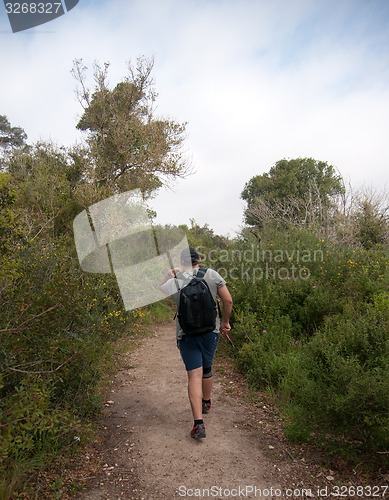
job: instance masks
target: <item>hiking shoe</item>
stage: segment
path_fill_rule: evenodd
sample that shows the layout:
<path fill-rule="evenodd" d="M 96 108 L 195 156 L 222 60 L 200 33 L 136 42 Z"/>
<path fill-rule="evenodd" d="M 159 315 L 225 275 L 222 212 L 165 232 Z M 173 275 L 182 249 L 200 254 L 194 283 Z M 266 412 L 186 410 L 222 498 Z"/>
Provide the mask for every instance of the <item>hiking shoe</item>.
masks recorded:
<path fill-rule="evenodd" d="M 211 403 L 208 403 L 203 401 L 202 404 L 202 413 L 204 414 L 208 414 L 210 411 L 211 407 Z"/>
<path fill-rule="evenodd" d="M 206 437 L 205 426 L 204 424 L 199 424 L 194 426 L 191 432 L 191 437 L 194 438 L 204 438 Z"/>

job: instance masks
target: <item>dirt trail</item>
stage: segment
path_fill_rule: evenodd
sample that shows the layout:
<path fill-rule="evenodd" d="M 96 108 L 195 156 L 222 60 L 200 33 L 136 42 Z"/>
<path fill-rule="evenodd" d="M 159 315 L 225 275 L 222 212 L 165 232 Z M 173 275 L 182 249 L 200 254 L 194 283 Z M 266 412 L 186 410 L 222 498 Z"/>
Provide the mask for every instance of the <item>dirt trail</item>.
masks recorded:
<path fill-rule="evenodd" d="M 281 491 L 285 498 L 317 498 L 317 476 L 325 478 L 325 474 L 288 451 L 281 433 L 275 430 L 268 406 L 264 403 L 253 405 L 240 397 L 239 381 L 223 365 L 222 361 L 216 362 L 212 412 L 205 417 L 207 438 L 200 441 L 192 439 L 189 434 L 193 422 L 187 397 L 186 374 L 175 341 L 174 323 L 161 325 L 132 352 L 126 355 L 125 363 L 114 379 L 102 419 L 101 440 L 93 460 L 99 463 L 95 473 L 87 482 L 88 490 L 81 495 L 82 500 L 113 499 L 168 499 L 193 496 L 203 498 L 278 498 Z M 290 495 L 290 490 L 296 490 L 295 495 Z"/>

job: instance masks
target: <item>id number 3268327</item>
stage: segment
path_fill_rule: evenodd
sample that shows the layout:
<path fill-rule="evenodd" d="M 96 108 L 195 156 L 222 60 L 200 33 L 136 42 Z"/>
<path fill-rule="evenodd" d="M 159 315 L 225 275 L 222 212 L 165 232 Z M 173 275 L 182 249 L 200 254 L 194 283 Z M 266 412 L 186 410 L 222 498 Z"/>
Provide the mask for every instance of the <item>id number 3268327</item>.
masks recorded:
<path fill-rule="evenodd" d="M 17 2 L 9 2 L 5 4 L 6 12 L 8 14 L 57 14 L 62 7 L 62 2 L 34 2 L 30 3 L 24 2 L 23 3 Z"/>

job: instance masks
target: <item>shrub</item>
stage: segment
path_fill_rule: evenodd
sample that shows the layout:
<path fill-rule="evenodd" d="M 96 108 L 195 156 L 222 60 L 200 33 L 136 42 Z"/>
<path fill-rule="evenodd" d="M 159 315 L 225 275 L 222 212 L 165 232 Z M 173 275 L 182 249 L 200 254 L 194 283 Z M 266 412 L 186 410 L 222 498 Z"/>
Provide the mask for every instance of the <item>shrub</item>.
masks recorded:
<path fill-rule="evenodd" d="M 70 444 L 75 434 L 83 436 L 88 426 L 88 419 L 101 409 L 98 394 L 100 381 L 108 362 L 111 344 L 121 333 L 128 317 L 122 307 L 121 300 L 114 277 L 86 274 L 80 270 L 71 240 L 58 238 L 55 242 L 31 241 L 17 251 L 19 276 L 0 298 L 3 302 L 3 313 L 0 319 L 1 346 L 0 351 L 0 392 L 2 417 L 0 428 L 0 454 L 4 475 L 11 477 L 12 471 L 19 467 L 21 462 L 34 460 L 39 456 Z"/>
<path fill-rule="evenodd" d="M 373 306 L 367 306 L 364 313 L 358 312 L 351 306 L 344 314 L 329 318 L 325 325 L 302 350 L 295 369 L 284 380 L 283 389 L 288 393 L 291 404 L 293 417 L 291 429 L 298 427 L 308 429 L 323 437 L 328 433 L 338 439 L 347 438 L 359 447 L 362 442 L 365 450 L 377 452 L 387 450 L 389 443 L 389 379 L 387 375 L 389 367 L 389 327 L 388 314 L 389 308 L 383 309 L 381 305 L 389 300 L 378 295 Z"/>
<path fill-rule="evenodd" d="M 1 464 L 3 468 L 14 461 L 25 461 L 36 455 L 46 452 L 60 449 L 65 444 L 70 444 L 74 441 L 74 437 L 78 435 L 81 426 L 79 421 L 69 409 L 61 408 L 55 408 L 50 398 L 50 384 L 40 376 L 31 374 L 24 378 L 12 394 L 2 406 L 2 416 L 1 431 L 2 443 L 0 449 Z"/>
<path fill-rule="evenodd" d="M 299 348 L 300 342 L 293 339 L 291 321 L 286 317 L 281 317 L 268 324 L 255 329 L 253 323 L 248 323 L 245 319 L 242 325 L 234 325 L 238 332 L 245 329 L 245 336 L 248 340 L 243 345 L 238 354 L 238 364 L 254 387 L 259 388 L 268 388 L 266 387 L 278 388 L 288 373 L 290 364 L 294 356 L 294 350 Z"/>
<path fill-rule="evenodd" d="M 350 450 L 371 454 L 385 461 L 387 452 L 389 445 L 389 307 L 389 290 L 388 256 L 385 248 L 365 249 L 354 249 L 342 244 L 332 244 L 304 231 L 272 231 L 263 233 L 260 257 L 265 256 L 273 267 L 302 266 L 304 262 L 296 260 L 297 250 L 313 257 L 319 252 L 307 265 L 309 272 L 294 279 L 279 279 L 277 273 L 256 281 L 234 280 L 230 286 L 234 300 L 233 329 L 232 337 L 239 350 L 237 362 L 255 388 L 270 388 L 276 393 L 288 416 L 287 436 L 296 439 L 307 439 L 312 435 L 323 442 L 347 443 Z M 249 269 L 267 263 L 261 261 L 243 263 Z M 241 242 L 241 253 L 250 248 L 250 242 Z M 223 262 L 225 268 L 237 264 L 233 262 Z M 282 257 L 274 260 L 279 253 Z"/>

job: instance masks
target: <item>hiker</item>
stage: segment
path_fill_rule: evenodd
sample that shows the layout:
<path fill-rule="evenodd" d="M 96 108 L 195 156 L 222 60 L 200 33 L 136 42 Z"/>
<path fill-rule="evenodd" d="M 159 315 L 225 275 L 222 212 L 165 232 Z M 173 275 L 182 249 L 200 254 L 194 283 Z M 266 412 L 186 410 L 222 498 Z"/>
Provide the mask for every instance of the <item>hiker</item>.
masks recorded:
<path fill-rule="evenodd" d="M 187 371 L 188 379 L 188 395 L 193 415 L 194 421 L 191 437 L 196 438 L 206 438 L 203 416 L 211 410 L 212 374 L 212 364 L 218 343 L 219 333 L 228 334 L 231 328 L 229 322 L 233 301 L 224 279 L 215 270 L 200 268 L 200 257 L 198 253 L 192 246 L 183 250 L 181 254 L 181 262 L 182 268 L 176 268 L 168 270 L 160 286 L 161 291 L 167 295 L 172 295 L 177 305 L 178 311 L 176 318 L 176 330 L 177 344 Z M 211 293 L 215 308 L 218 296 L 222 303 L 222 311 L 221 316 L 215 313 L 216 318 L 210 332 L 197 335 L 185 334 L 181 326 L 179 314 L 180 294 L 194 276 L 203 278 Z"/>

